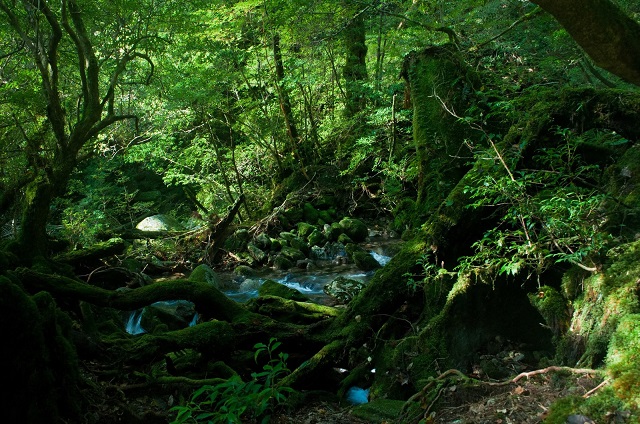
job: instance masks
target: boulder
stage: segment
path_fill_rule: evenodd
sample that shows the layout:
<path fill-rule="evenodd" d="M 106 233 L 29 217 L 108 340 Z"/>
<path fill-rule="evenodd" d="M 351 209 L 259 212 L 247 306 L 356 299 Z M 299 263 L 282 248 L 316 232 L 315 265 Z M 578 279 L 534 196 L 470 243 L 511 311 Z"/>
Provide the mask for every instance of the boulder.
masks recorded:
<path fill-rule="evenodd" d="M 191 273 L 188 278 L 188 280 L 196 282 L 205 282 L 213 285 L 217 288 L 220 288 L 221 282 L 219 277 L 212 268 L 205 264 L 201 264 L 196 267 Z"/>
<path fill-rule="evenodd" d="M 298 236 L 302 238 L 307 238 L 310 234 L 316 230 L 316 227 L 306 222 L 301 222 L 299 223 L 298 224 Z"/>
<path fill-rule="evenodd" d="M 225 249 L 232 252 L 238 252 L 243 251 L 246 247 L 251 237 L 247 229 L 240 229 L 235 231 L 232 235 L 228 237 L 224 244 Z"/>
<path fill-rule="evenodd" d="M 337 241 L 342 244 L 347 245 L 355 242 L 345 233 L 342 234 L 340 234 Z"/>
<path fill-rule="evenodd" d="M 267 259 L 267 256 L 265 252 L 255 245 L 251 243 L 248 243 L 247 248 L 249 255 L 259 264 L 265 263 Z"/>
<path fill-rule="evenodd" d="M 308 235 L 308 238 L 307 238 L 309 246 L 320 246 L 326 242 L 327 241 L 325 236 L 320 230 L 316 229 L 314 229 L 312 233 Z"/>
<path fill-rule="evenodd" d="M 274 259 L 274 268 L 278 270 L 287 270 L 293 267 L 294 263 L 289 259 L 283 255 L 279 253 Z"/>
<path fill-rule="evenodd" d="M 369 253 L 364 251 L 357 251 L 352 255 L 352 259 L 355 264 L 360 270 L 367 271 L 371 271 L 380 268 L 381 264 Z"/>
<path fill-rule="evenodd" d="M 285 299 L 298 301 L 305 302 L 309 300 L 309 299 L 297 290 L 286 286 L 275 281 L 270 279 L 268 279 L 261 285 L 258 292 L 260 296 L 277 296 Z"/>
<path fill-rule="evenodd" d="M 292 247 L 283 247 L 281 250 L 281 256 L 285 257 L 293 262 L 300 260 L 302 260 L 306 258 L 305 254 L 300 250 Z"/>
<path fill-rule="evenodd" d="M 168 215 L 158 214 L 146 218 L 141 221 L 136 225 L 136 229 L 143 231 L 153 232 L 160 231 L 180 231 L 184 229 L 180 223 L 176 220 Z"/>
<path fill-rule="evenodd" d="M 343 303 L 348 303 L 365 287 L 365 283 L 357 280 L 350 279 L 340 276 L 323 287 L 323 291 L 328 295 Z"/>
<path fill-rule="evenodd" d="M 326 236 L 329 241 L 337 241 L 340 234 L 344 233 L 344 228 L 338 223 L 333 223 L 330 225 L 325 225 L 324 229 L 325 233 Z"/>
<path fill-rule="evenodd" d="M 257 277 L 257 272 L 252 268 L 246 265 L 238 265 L 234 270 L 234 274 L 238 276 L 240 276 L 248 278 L 252 278 Z"/>
<path fill-rule="evenodd" d="M 262 233 L 255 237 L 254 244 L 259 248 L 264 251 L 269 251 L 267 250 L 271 249 L 272 243 L 271 239 L 267 234 L 263 233 Z"/>
<path fill-rule="evenodd" d="M 341 227 L 344 229 L 344 233 L 348 235 L 355 243 L 365 241 L 368 236 L 368 229 L 366 225 L 361 220 L 354 218 L 343 218 L 340 222 Z"/>

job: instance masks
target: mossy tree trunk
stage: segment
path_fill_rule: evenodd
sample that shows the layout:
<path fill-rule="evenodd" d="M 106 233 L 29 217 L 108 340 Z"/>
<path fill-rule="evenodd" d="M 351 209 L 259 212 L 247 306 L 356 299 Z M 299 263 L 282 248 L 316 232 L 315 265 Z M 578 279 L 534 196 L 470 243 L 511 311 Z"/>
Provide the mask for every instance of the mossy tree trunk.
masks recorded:
<path fill-rule="evenodd" d="M 36 256 L 46 254 L 46 228 L 51 204 L 55 197 L 65 192 L 68 181 L 87 143 L 115 122 L 136 118 L 135 116 L 116 113 L 115 102 L 116 87 L 129 62 L 138 59 L 148 62 L 153 70 L 149 56 L 134 50 L 115 59 L 115 67 L 108 72 L 103 71 L 95 50 L 93 36 L 87 28 L 83 11 L 75 0 L 65 0 L 58 11 L 58 5 L 43 0 L 34 3 L 24 2 L 26 13 L 22 14 L 15 7 L 0 1 L 0 13 L 6 20 L 13 33 L 16 43 L 21 42 L 26 54 L 32 59 L 30 65 L 36 69 L 40 78 L 42 96 L 46 104 L 47 130 L 30 135 L 24 134 L 27 141 L 26 155 L 29 166 L 28 172 L 33 178 L 27 187 L 27 200 L 25 205 L 19 237 L 20 249 L 26 261 Z M 75 71 L 65 72 L 59 62 L 60 56 L 75 55 L 78 66 Z M 61 79 L 76 79 L 78 92 L 65 92 L 59 83 Z M 67 111 L 68 107 L 65 103 L 67 98 L 78 98 L 74 120 Z"/>
<path fill-rule="evenodd" d="M 464 173 L 466 168 L 468 148 L 464 144 L 467 139 L 480 136 L 480 132 L 471 133 L 469 125 L 459 122 L 458 114 L 462 115 L 473 99 L 474 89 L 474 76 L 453 45 L 433 46 L 423 51 L 409 54 L 405 59 L 402 74 L 409 88 L 411 105 L 413 109 L 413 136 L 418 158 L 419 169 L 417 202 L 421 210 L 431 210 L 441 202 Z"/>
<path fill-rule="evenodd" d="M 614 2 L 606 0 L 531 0 L 554 16 L 559 22 L 594 61 L 599 66 L 635 85 L 640 85 L 640 24 L 629 16 Z"/>
<path fill-rule="evenodd" d="M 273 37 L 272 43 L 275 66 L 276 78 L 276 83 L 280 107 L 284 120 L 291 149 L 291 153 L 296 162 L 298 162 L 304 173 L 304 163 L 310 159 L 306 157 L 307 153 L 301 144 L 301 140 L 295 120 L 288 91 L 285 85 L 285 73 L 280 42 L 280 36 L 276 33 Z"/>
<path fill-rule="evenodd" d="M 366 31 L 365 20 L 362 12 L 359 12 L 356 16 L 351 19 L 344 31 L 344 38 L 346 50 L 346 57 L 343 72 L 345 83 L 345 115 L 350 118 L 366 108 L 366 100 L 367 98 L 364 84 L 368 77 L 366 65 L 367 46 L 366 45 Z"/>

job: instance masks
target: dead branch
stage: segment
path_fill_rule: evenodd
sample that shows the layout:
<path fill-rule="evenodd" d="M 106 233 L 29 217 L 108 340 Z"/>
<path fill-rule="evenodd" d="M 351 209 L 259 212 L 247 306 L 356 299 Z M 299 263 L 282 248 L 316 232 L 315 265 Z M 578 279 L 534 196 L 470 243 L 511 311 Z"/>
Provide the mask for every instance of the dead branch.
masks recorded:
<path fill-rule="evenodd" d="M 524 372 L 518 375 L 511 380 L 501 383 L 502 384 L 510 384 L 515 383 L 524 377 L 528 378 L 535 375 L 546 374 L 550 372 L 569 372 L 575 374 L 596 374 L 600 375 L 603 372 L 597 370 L 585 368 L 576 368 L 556 366 L 551 366 L 546 368 L 532 371 L 528 372 Z"/>
<path fill-rule="evenodd" d="M 604 381 L 599 384 L 599 385 L 585 393 L 583 396 L 585 399 L 589 397 L 601 388 L 609 384 L 612 381 L 609 379 L 605 379 Z"/>

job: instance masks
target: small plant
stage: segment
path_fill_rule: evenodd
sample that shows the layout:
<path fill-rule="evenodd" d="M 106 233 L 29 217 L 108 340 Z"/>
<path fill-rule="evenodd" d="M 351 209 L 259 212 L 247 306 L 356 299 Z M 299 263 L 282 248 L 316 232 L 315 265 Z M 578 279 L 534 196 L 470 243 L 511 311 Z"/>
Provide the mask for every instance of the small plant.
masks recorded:
<path fill-rule="evenodd" d="M 568 262 L 590 271 L 598 269 L 593 261 L 612 238 L 606 229 L 607 221 L 607 197 L 598 186 L 601 173 L 599 166 L 586 163 L 577 152 L 580 145 L 584 140 L 567 129 L 555 129 L 559 140 L 557 146 L 541 149 L 532 161 L 540 168 L 515 170 L 509 169 L 497 150 L 488 150 L 481 153 L 488 162 L 487 169 L 477 173 L 477 179 L 464 189 L 473 201 L 468 208 L 490 208 L 495 216 L 501 215 L 498 225 L 488 230 L 480 240 L 473 244 L 475 255 L 461 258 L 456 270 L 462 273 L 498 275 L 515 275 L 525 270 L 531 275 L 540 274 L 555 263 Z"/>
<path fill-rule="evenodd" d="M 235 424 L 244 422 L 248 419 L 254 419 L 261 423 L 269 423 L 274 407 L 283 403 L 290 394 L 295 392 L 292 388 L 278 385 L 278 382 L 290 372 L 286 364 L 289 355 L 281 352 L 276 355 L 275 351 L 282 344 L 272 337 L 268 344 L 259 343 L 254 346 L 255 351 L 254 358 L 257 364 L 259 358 L 265 353 L 268 357 L 268 361 L 262 368 L 262 372 L 255 372 L 251 374 L 252 380 L 244 382 L 240 376 L 236 375 L 223 382 L 216 385 L 206 385 L 195 391 L 187 405 L 174 407 L 170 410 L 178 413 L 172 424 L 193 423 Z"/>
<path fill-rule="evenodd" d="M 437 264 L 437 257 L 430 252 L 424 254 L 419 258 L 417 259 L 416 264 L 422 267 L 423 272 L 418 276 L 408 273 L 403 274 L 403 277 L 407 278 L 407 286 L 410 290 L 415 292 L 420 287 L 421 287 L 429 281 L 435 281 L 443 279 L 445 276 L 450 274 L 448 270 L 444 267 L 444 263 Z M 416 281 L 416 277 L 421 278 Z"/>

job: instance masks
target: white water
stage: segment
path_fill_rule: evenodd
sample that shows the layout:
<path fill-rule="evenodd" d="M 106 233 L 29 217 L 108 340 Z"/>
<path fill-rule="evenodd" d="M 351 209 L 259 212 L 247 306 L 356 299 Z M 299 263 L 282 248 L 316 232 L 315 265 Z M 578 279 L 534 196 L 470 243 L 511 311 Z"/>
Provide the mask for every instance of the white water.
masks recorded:
<path fill-rule="evenodd" d="M 144 310 L 137 310 L 132 312 L 127 322 L 126 326 L 126 330 L 128 334 L 136 335 L 146 333 L 146 330 L 141 326 L 142 312 Z"/>
<path fill-rule="evenodd" d="M 143 334 L 147 332 L 141 325 L 142 317 L 144 312 L 144 308 L 142 308 L 131 312 L 127 321 L 125 325 L 125 329 L 127 333 L 135 335 Z M 180 303 L 184 303 L 184 301 L 172 301 L 167 301 L 157 302 L 152 305 L 161 305 L 170 306 L 175 305 Z M 190 326 L 196 325 L 199 316 L 196 311 L 189 325 Z"/>

